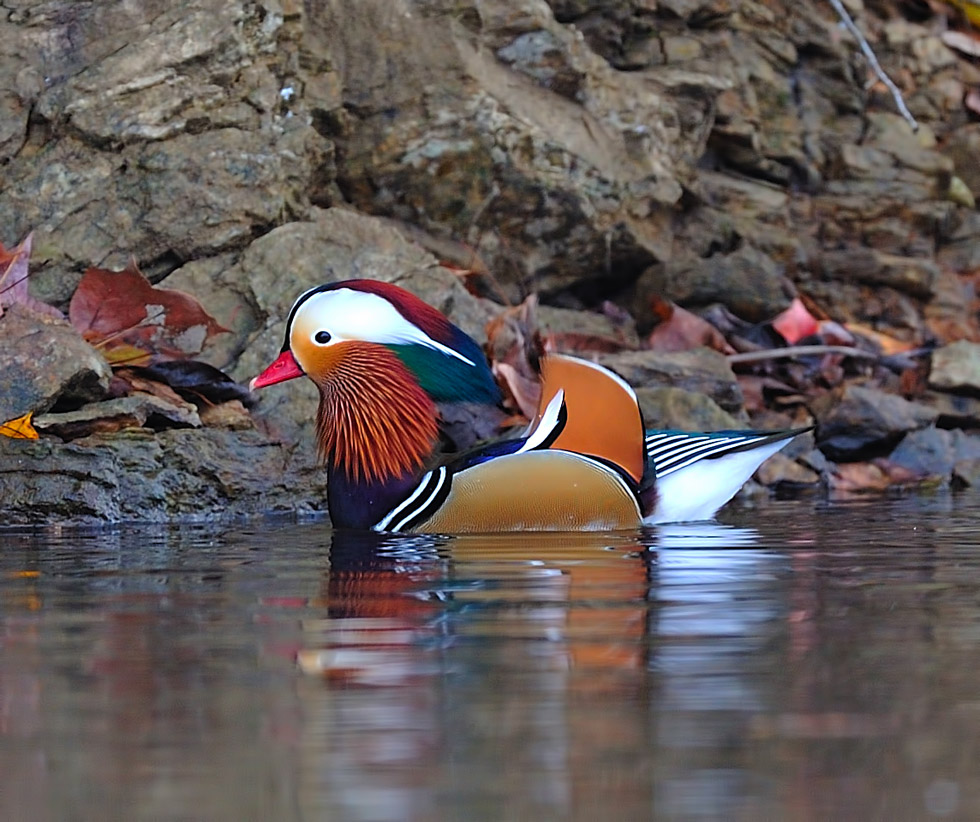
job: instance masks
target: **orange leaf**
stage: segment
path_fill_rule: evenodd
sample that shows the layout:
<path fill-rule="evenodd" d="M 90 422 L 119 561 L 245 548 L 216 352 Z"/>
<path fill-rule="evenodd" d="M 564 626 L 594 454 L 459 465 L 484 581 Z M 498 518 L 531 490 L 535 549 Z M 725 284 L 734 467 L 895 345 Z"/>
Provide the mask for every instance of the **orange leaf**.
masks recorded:
<path fill-rule="evenodd" d="M 866 325 L 857 323 L 849 323 L 849 329 L 858 335 L 875 343 L 885 357 L 910 351 L 916 347 L 913 343 L 901 340 L 878 331 Z"/>
<path fill-rule="evenodd" d="M 124 271 L 118 272 L 90 267 L 83 276 L 69 306 L 69 321 L 84 337 L 106 353 L 121 348 L 128 349 L 116 359 L 132 364 L 136 350 L 153 355 L 154 359 L 183 359 L 200 353 L 206 341 L 216 334 L 227 332 L 192 296 L 178 290 L 158 288 L 152 285 L 133 262 Z"/>
<path fill-rule="evenodd" d="M 0 424 L 0 434 L 15 439 L 30 439 L 34 440 L 39 439 L 39 435 L 31 423 L 33 412 L 30 412 L 18 418 Z"/>

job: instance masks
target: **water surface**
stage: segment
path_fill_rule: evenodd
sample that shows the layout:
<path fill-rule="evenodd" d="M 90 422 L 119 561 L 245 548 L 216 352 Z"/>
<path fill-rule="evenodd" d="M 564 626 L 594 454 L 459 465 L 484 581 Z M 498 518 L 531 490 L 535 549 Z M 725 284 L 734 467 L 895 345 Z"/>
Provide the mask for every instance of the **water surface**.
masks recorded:
<path fill-rule="evenodd" d="M 492 536 L 455 539 L 373 537 L 332 531 L 322 523 L 1 534 L 0 576 L 0 820 L 341 820 L 649 819 L 967 819 L 980 817 L 980 506 L 972 494 L 858 503 L 776 502 L 726 514 L 724 525 L 660 528 L 637 534 Z"/>

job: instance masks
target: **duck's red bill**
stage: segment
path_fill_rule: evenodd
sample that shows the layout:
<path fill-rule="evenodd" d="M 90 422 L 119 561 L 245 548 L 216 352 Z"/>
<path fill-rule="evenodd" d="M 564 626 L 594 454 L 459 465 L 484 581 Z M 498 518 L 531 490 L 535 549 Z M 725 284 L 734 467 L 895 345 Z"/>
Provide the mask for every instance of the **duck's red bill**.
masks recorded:
<path fill-rule="evenodd" d="M 250 381 L 249 388 L 252 390 L 303 376 L 304 374 L 290 350 L 288 350 L 281 353 L 277 359 L 260 374 Z"/>

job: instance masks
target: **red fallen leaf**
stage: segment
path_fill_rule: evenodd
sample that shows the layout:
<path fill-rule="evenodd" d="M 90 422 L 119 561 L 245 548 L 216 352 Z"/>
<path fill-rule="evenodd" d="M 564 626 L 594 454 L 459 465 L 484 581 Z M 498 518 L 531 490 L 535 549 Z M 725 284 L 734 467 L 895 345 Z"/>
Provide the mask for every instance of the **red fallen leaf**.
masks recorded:
<path fill-rule="evenodd" d="M 819 332 L 820 321 L 809 312 L 800 299 L 796 296 L 788 308 L 779 314 L 771 323 L 789 345 L 794 345 L 801 339 L 808 336 L 815 335 Z"/>
<path fill-rule="evenodd" d="M 34 312 L 63 319 L 63 314 L 57 309 L 30 296 L 28 289 L 29 261 L 32 245 L 33 233 L 29 233 L 23 241 L 12 249 L 8 250 L 0 243 L 0 317 L 3 313 L 3 306 L 18 304 L 25 306 Z"/>
<path fill-rule="evenodd" d="M 653 350 L 664 352 L 673 352 L 687 350 L 702 346 L 707 346 L 726 355 L 737 353 L 719 331 L 702 318 L 660 297 L 652 297 L 651 306 L 654 313 L 660 320 L 647 339 L 647 347 Z"/>
<path fill-rule="evenodd" d="M 133 348 L 152 353 L 154 360 L 184 359 L 200 353 L 206 341 L 216 334 L 227 332 L 194 298 L 184 292 L 152 286 L 133 261 L 124 271 L 119 272 L 89 267 L 82 279 L 69 305 L 69 321 L 85 338 L 108 353 L 128 346 L 127 358 L 131 361 Z"/>

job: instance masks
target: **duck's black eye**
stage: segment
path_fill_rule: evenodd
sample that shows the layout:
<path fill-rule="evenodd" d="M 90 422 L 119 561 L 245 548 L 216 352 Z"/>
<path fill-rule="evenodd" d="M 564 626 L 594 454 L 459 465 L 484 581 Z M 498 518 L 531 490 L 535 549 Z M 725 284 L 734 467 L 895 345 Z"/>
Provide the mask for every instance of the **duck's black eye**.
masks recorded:
<path fill-rule="evenodd" d="M 317 344 L 325 345 L 330 342 L 331 336 L 329 332 L 322 330 L 314 334 L 314 339 Z"/>

